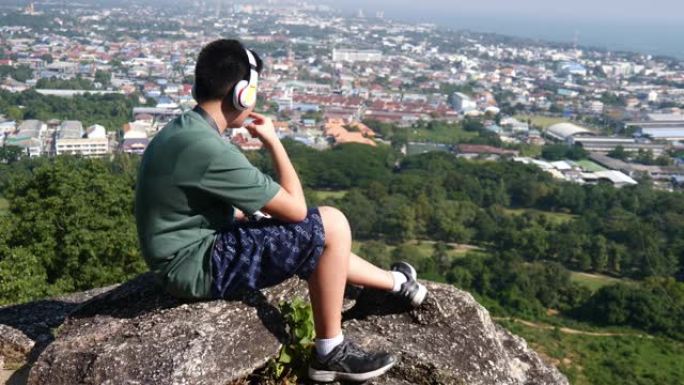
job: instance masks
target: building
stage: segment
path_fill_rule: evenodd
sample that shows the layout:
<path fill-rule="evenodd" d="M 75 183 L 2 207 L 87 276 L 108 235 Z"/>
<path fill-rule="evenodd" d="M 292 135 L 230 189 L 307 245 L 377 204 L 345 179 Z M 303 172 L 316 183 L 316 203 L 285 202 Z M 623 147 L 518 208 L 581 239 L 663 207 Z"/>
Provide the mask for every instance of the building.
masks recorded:
<path fill-rule="evenodd" d="M 42 155 L 44 150 L 43 140 L 47 130 L 47 126 L 44 122 L 37 120 L 25 120 L 20 124 L 16 133 L 7 137 L 5 141 L 5 145 L 10 146 L 16 146 L 24 149 L 25 153 L 31 157 L 36 157 Z"/>
<path fill-rule="evenodd" d="M 647 151 L 651 150 L 655 157 L 662 155 L 667 150 L 667 146 L 664 144 L 640 142 L 633 138 L 603 137 L 576 137 L 570 136 L 566 142 L 570 145 L 579 145 L 589 152 L 608 153 L 614 150 L 619 146 L 623 148 L 627 152 L 637 152 L 640 150 Z"/>
<path fill-rule="evenodd" d="M 636 133 L 639 136 L 646 137 L 650 138 L 654 140 L 660 140 L 672 142 L 679 141 L 684 141 L 684 124 L 680 127 L 671 126 L 669 127 L 643 127 L 638 129 Z"/>
<path fill-rule="evenodd" d="M 563 75 L 567 75 L 586 76 L 587 74 L 587 68 L 582 65 L 578 63 L 574 62 L 561 62 L 558 66 L 558 70 L 559 74 Z"/>
<path fill-rule="evenodd" d="M 333 139 L 335 144 L 352 143 L 360 143 L 376 147 L 377 145 L 374 140 L 370 139 L 376 135 L 371 129 L 364 124 L 359 122 L 352 122 L 346 125 L 344 120 L 340 119 L 331 118 L 327 120 L 324 126 L 324 135 Z M 349 131 L 347 128 L 352 129 L 356 131 Z"/>
<path fill-rule="evenodd" d="M 516 157 L 513 161 L 534 165 L 552 175 L 555 179 L 568 181 L 580 184 L 588 184 L 609 183 L 617 187 L 621 187 L 639 183 L 621 171 L 603 169 L 592 171 L 583 170 L 584 167 L 572 161 L 562 161 L 548 162 L 525 157 L 520 158 Z"/>
<path fill-rule="evenodd" d="M 638 184 L 638 182 L 632 178 L 625 174 L 619 171 L 613 170 L 606 170 L 590 173 L 582 173 L 582 177 L 586 184 L 596 184 L 602 182 L 607 182 L 618 188 L 621 187 Z"/>
<path fill-rule="evenodd" d="M 625 162 L 621 160 L 612 158 L 600 153 L 591 153 L 589 156 L 591 160 L 607 168 L 620 171 L 631 177 L 637 177 L 645 174 L 655 181 L 659 182 L 666 181 L 670 181 L 673 176 L 684 173 L 684 168 L 673 166 L 651 166 Z"/>
<path fill-rule="evenodd" d="M 382 60 L 382 52 L 378 50 L 365 50 L 343 49 L 333 49 L 332 56 L 333 62 L 339 62 L 343 61 L 350 62 L 360 61 L 365 62 L 376 62 Z"/>
<path fill-rule="evenodd" d="M 648 137 L 654 140 L 660 140 L 673 142 L 684 140 L 684 114 L 678 113 L 652 113 L 647 115 L 645 121 L 632 121 L 625 124 L 626 127 L 637 127 L 635 135 L 639 136 Z"/>
<path fill-rule="evenodd" d="M 110 153 L 109 144 L 105 128 L 99 125 L 94 125 L 90 127 L 85 132 L 80 121 L 63 121 L 56 134 L 54 154 L 58 155 L 71 154 L 80 155 L 88 157 L 98 157 L 106 155 Z"/>
<path fill-rule="evenodd" d="M 477 103 L 473 100 L 469 96 L 459 92 L 454 92 L 451 97 L 451 102 L 454 109 L 459 112 L 467 112 L 472 111 L 477 109 Z"/>
<path fill-rule="evenodd" d="M 546 131 L 546 135 L 552 139 L 559 141 L 563 141 L 567 142 L 571 137 L 588 136 L 594 136 L 595 133 L 586 128 L 578 126 L 571 123 L 564 122 L 551 125 Z"/>
<path fill-rule="evenodd" d="M 149 143 L 149 139 L 145 138 L 133 138 L 129 139 L 125 139 L 121 145 L 121 151 L 128 154 L 133 154 L 142 155 Z"/>

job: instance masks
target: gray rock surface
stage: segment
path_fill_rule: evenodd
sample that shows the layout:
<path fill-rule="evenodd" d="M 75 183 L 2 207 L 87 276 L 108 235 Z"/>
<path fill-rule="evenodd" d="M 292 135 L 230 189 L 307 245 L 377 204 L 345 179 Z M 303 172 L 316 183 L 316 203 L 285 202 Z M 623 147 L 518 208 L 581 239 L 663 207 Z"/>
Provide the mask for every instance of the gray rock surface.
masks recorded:
<path fill-rule="evenodd" d="M 468 293 L 449 285 L 424 282 L 431 293 L 422 307 L 407 312 L 385 293 L 370 292 L 357 299 L 356 306 L 345 313 L 345 333 L 353 337 L 364 347 L 396 352 L 400 357 L 400 363 L 385 376 L 372 383 L 377 385 L 412 384 L 441 384 L 496 385 L 568 384 L 567 379 L 554 367 L 545 363 L 526 343 L 522 338 L 513 335 L 492 321 L 487 311 Z"/>
<path fill-rule="evenodd" d="M 0 307 L 0 360 L 4 360 L 4 365 L 0 365 L 0 369 L 7 367 L 15 368 L 33 360 L 53 339 L 53 330 L 61 325 L 68 313 L 81 303 L 100 293 L 111 290 L 114 286 L 110 286 L 44 300 L 21 304 Z"/>
<path fill-rule="evenodd" d="M 29 360 L 29 356 L 35 344 L 35 342 L 21 331 L 6 325 L 0 324 L 0 369 L 4 368 L 6 363 L 8 367 L 10 366 L 17 366 Z"/>
<path fill-rule="evenodd" d="M 157 288 L 150 276 L 146 274 L 90 300 L 75 308 L 58 330 L 55 340 L 44 349 L 31 369 L 28 384 L 227 384 L 247 377 L 276 355 L 285 334 L 277 306 L 282 300 L 307 296 L 305 282 L 292 280 L 260 293 L 245 293 L 239 300 L 183 303 L 169 297 Z M 371 384 L 527 384 L 568 384 L 567 380 L 552 366 L 544 363 L 520 338 L 512 335 L 492 321 L 487 311 L 467 293 L 447 285 L 426 282 L 431 293 L 423 306 L 409 311 L 386 293 L 364 291 L 344 316 L 345 334 L 365 347 L 396 352 L 401 362 L 386 375 Z"/>

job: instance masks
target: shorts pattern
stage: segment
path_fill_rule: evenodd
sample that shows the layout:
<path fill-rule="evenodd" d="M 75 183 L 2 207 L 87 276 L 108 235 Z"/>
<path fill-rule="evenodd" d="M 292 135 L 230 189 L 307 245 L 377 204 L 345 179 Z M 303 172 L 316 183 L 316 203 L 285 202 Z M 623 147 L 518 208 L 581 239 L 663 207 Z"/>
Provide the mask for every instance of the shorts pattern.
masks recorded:
<path fill-rule="evenodd" d="M 306 280 L 314 270 L 323 251 L 325 240 L 324 228 L 318 208 L 310 208 L 304 221 L 293 223 L 287 223 L 274 219 L 263 219 L 258 221 L 236 222 L 228 229 L 218 233 L 211 252 L 212 274 L 212 297 L 217 298 L 225 298 L 240 290 L 249 289 L 259 289 L 276 285 L 295 275 Z"/>

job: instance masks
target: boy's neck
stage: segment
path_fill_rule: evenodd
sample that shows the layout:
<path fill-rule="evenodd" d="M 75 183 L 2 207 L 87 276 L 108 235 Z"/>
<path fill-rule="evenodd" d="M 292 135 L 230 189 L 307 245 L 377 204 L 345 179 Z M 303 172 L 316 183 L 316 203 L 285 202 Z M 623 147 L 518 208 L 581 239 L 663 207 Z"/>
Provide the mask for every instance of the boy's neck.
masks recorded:
<path fill-rule="evenodd" d="M 199 104 L 199 107 L 203 109 L 214 121 L 216 124 L 220 134 L 222 134 L 228 126 L 228 122 L 225 117 L 222 110 L 222 102 L 217 100 L 218 101 L 206 101 Z"/>

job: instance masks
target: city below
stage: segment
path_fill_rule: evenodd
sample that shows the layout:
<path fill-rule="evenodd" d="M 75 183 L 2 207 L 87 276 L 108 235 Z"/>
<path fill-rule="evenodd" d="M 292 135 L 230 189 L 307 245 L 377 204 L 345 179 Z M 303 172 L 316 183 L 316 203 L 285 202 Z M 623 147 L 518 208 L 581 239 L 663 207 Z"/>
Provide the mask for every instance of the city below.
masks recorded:
<path fill-rule="evenodd" d="M 559 179 L 584 184 L 609 183 L 618 187 L 648 181 L 658 189 L 671 190 L 684 187 L 684 62 L 675 58 L 594 50 L 572 44 L 546 43 L 484 33 L 452 31 L 429 24 L 408 24 L 386 19 L 382 13 L 349 15 L 326 6 L 289 1 L 231 5 L 220 2 L 189 1 L 166 7 L 138 5 L 117 6 L 71 5 L 55 1 L 0 7 L 0 114 L 1 142 L 30 157 L 69 154 L 102 157 L 118 152 L 142 154 L 150 140 L 172 118 L 193 107 L 192 80 L 196 56 L 203 45 L 219 37 L 238 38 L 264 58 L 265 70 L 260 77 L 258 110 L 272 117 L 279 134 L 320 150 L 344 143 L 358 143 L 374 146 L 392 143 L 406 155 L 436 150 L 450 152 L 460 157 L 482 160 L 507 159 L 539 167 Z M 92 122 L 55 112 L 54 116 L 36 113 L 44 101 L 58 105 L 57 99 L 90 100 L 124 100 L 125 107 L 99 112 L 112 118 Z M 225 138 L 244 150 L 259 150 L 262 144 L 243 129 L 232 129 Z M 3 108 L 2 98 L 26 103 Z"/>

